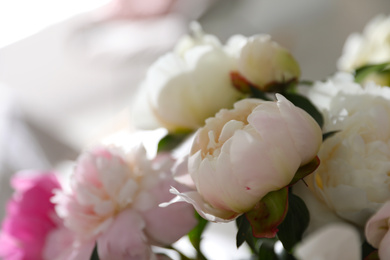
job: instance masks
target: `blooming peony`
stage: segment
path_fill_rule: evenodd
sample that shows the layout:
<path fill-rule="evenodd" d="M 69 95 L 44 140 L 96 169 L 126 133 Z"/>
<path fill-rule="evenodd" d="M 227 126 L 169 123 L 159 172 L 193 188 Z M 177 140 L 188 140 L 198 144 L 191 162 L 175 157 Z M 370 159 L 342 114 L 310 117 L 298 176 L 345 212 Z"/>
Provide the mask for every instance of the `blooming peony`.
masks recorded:
<path fill-rule="evenodd" d="M 382 207 L 376 214 L 372 216 L 366 224 L 365 231 L 366 238 L 368 242 L 374 247 L 380 249 L 378 251 L 380 259 L 390 259 L 390 231 L 389 233 L 390 225 L 390 201 L 387 201 Z"/>
<path fill-rule="evenodd" d="M 50 198 L 54 195 L 53 189 L 61 188 L 54 174 L 50 172 L 39 172 L 27 171 L 19 173 L 12 178 L 11 183 L 15 191 L 14 195 L 7 205 L 7 214 L 3 222 L 0 237 L 0 257 L 5 260 L 28 260 L 43 259 L 43 252 L 48 234 L 57 228 L 58 224 L 55 217 L 54 204 L 50 202 Z"/>
<path fill-rule="evenodd" d="M 322 201 L 340 217 L 363 227 L 369 217 L 378 210 L 380 206 L 390 198 L 390 191 L 388 187 L 390 180 L 389 174 L 390 166 L 390 89 L 381 87 L 371 83 L 364 86 L 354 83 L 352 75 L 340 73 L 325 82 L 317 82 L 307 95 L 323 112 L 325 122 L 323 131 L 340 131 L 324 141 L 318 154 L 321 163 L 318 169 L 311 175 L 307 177 L 307 182 L 318 198 Z"/>
<path fill-rule="evenodd" d="M 362 34 L 355 33 L 349 36 L 344 46 L 343 54 L 338 61 L 338 68 L 342 71 L 352 72 L 357 69 L 364 66 L 369 65 L 381 64 L 383 63 L 390 62 L 390 44 L 389 40 L 390 34 L 390 16 L 378 15 L 367 24 Z M 364 82 L 373 81 L 377 84 L 383 86 L 390 86 L 390 75 L 389 70 L 385 72 L 376 73 L 371 73 L 364 78 Z"/>
<path fill-rule="evenodd" d="M 86 153 L 81 156 L 75 169 L 71 183 L 71 192 L 59 192 L 54 198 L 58 215 L 63 218 L 65 226 L 76 234 L 77 242 L 81 244 L 97 241 L 100 259 L 127 259 L 131 257 L 139 259 L 154 259 L 154 255 L 151 249 L 151 245 L 168 245 L 174 242 L 189 231 L 196 223 L 192 208 L 186 204 L 180 204 L 167 208 L 158 207 L 159 203 L 168 200 L 173 196 L 169 192 L 169 187 L 178 185 L 171 176 L 170 169 L 173 162 L 165 156 L 161 156 L 152 161 L 146 159 L 146 152 L 142 146 L 128 153 L 123 153 L 116 149 L 97 149 L 90 153 Z"/>
<path fill-rule="evenodd" d="M 245 99 L 236 103 L 233 110 L 221 110 L 214 118 L 210 118 L 206 121 L 206 125 L 197 132 L 189 157 L 188 168 L 197 190 L 192 192 L 182 193 L 172 190 L 178 196 L 175 200 L 183 200 L 193 204 L 197 210 L 202 216 L 211 221 L 224 222 L 232 220 L 241 214 L 250 211 L 267 193 L 281 189 L 290 183 L 299 167 L 308 163 L 315 157 L 322 140 L 321 129 L 311 116 L 295 106 L 281 95 L 277 95 L 278 102 L 265 101 L 256 99 Z"/>
<path fill-rule="evenodd" d="M 357 33 L 350 35 L 345 44 L 342 57 L 341 56 L 338 62 L 338 66 L 340 70 L 352 72 L 354 70 L 365 65 L 382 63 L 390 61 L 390 44 L 389 40 L 390 34 L 390 16 L 379 15 L 370 21 L 366 26 L 362 34 Z"/>

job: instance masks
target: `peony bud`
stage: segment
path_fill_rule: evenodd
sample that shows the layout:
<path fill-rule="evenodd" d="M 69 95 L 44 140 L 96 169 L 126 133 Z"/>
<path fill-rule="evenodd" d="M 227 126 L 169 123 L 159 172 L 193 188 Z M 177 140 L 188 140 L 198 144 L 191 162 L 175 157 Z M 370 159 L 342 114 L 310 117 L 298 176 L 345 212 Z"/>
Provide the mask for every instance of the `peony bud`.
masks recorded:
<path fill-rule="evenodd" d="M 247 80 L 249 84 L 263 91 L 276 91 L 282 87 L 281 85 L 297 80 L 300 76 L 300 68 L 297 62 L 291 54 L 277 43 L 271 40 L 270 35 L 259 35 L 248 38 L 246 44 L 242 47 L 238 62 L 238 71 L 241 76 Z"/>
<path fill-rule="evenodd" d="M 205 35 L 197 24 L 192 24 L 192 36 L 186 36 L 178 43 L 174 51 L 159 58 L 149 69 L 143 83 L 140 87 L 140 97 L 136 99 L 133 113 L 135 126 L 144 129 L 152 129 L 160 127 L 164 127 L 171 131 L 188 130 L 196 129 L 204 125 L 205 119 L 212 116 L 222 108 L 229 108 L 244 95 L 235 89 L 230 79 L 230 73 L 235 67 L 235 61 L 219 42 L 215 36 Z"/>

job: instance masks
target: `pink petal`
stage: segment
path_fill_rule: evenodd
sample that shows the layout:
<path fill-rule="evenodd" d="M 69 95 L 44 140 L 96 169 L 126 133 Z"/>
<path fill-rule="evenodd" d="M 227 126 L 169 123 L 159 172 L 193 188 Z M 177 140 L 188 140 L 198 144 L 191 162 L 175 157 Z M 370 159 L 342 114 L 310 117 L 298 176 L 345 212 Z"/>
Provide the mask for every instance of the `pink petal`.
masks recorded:
<path fill-rule="evenodd" d="M 293 104 L 280 94 L 275 94 L 278 100 L 277 104 L 280 110 L 281 114 L 285 120 L 289 131 L 293 138 L 292 139 L 300 156 L 301 156 L 302 164 L 303 165 L 309 162 L 314 158 L 317 153 L 322 142 L 322 133 L 321 129 L 314 119 L 308 114 L 304 111 L 299 108 L 295 107 Z"/>
<path fill-rule="evenodd" d="M 102 260 L 107 259 L 123 260 L 134 259 L 148 259 L 152 253 L 146 237 L 143 231 L 145 223 L 140 215 L 129 208 L 128 210 L 122 211 L 116 218 L 113 223 L 97 240 L 98 246 L 98 252 L 99 256 Z"/>
<path fill-rule="evenodd" d="M 383 205 L 377 213 L 370 218 L 366 224 L 365 231 L 365 233 L 368 243 L 370 243 L 373 247 L 378 248 L 382 240 L 386 234 L 389 230 L 389 226 L 388 222 L 390 217 L 390 200 Z"/>
<path fill-rule="evenodd" d="M 383 238 L 382 239 L 380 243 L 378 252 L 379 254 L 380 259 L 390 259 L 390 232 L 387 232 Z"/>
<path fill-rule="evenodd" d="M 170 190 L 171 193 L 177 195 L 176 197 L 169 202 L 160 204 L 161 207 L 166 207 L 174 203 L 183 201 L 192 204 L 197 212 L 205 219 L 209 221 L 216 222 L 229 222 L 237 218 L 240 214 L 230 211 L 218 209 L 214 208 L 206 202 L 203 199 L 199 193 L 195 191 L 189 192 L 180 193 L 179 191 L 172 187 Z"/>
<path fill-rule="evenodd" d="M 189 203 L 177 203 L 166 207 L 155 207 L 143 213 L 143 217 L 146 223 L 146 227 L 145 231 L 149 237 L 151 237 L 157 244 L 168 245 L 173 243 L 186 234 L 198 223 L 194 216 L 194 209 Z M 182 190 L 189 190 L 186 187 L 175 182 L 171 179 L 167 179 L 162 181 L 154 188 L 152 192 L 155 197 L 158 198 L 158 203 L 166 202 L 172 199 L 175 196 L 169 192 L 170 187 L 173 186 Z"/>

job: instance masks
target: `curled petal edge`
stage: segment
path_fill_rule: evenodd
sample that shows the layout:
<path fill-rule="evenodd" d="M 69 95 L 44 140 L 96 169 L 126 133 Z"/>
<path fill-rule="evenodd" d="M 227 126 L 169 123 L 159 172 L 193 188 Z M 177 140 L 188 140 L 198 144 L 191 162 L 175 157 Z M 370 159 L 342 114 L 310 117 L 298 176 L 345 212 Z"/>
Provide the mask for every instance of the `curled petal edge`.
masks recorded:
<path fill-rule="evenodd" d="M 162 207 L 166 207 L 174 203 L 181 202 L 186 202 L 193 205 L 195 209 L 199 214 L 201 216 L 205 219 L 212 222 L 226 223 L 232 221 L 243 213 L 239 213 L 225 210 L 216 209 L 212 207 L 206 202 L 203 199 L 199 193 L 195 191 L 185 192 L 186 193 L 181 193 L 173 187 L 171 187 L 170 192 L 177 196 L 170 201 L 165 203 L 162 203 L 158 206 Z"/>

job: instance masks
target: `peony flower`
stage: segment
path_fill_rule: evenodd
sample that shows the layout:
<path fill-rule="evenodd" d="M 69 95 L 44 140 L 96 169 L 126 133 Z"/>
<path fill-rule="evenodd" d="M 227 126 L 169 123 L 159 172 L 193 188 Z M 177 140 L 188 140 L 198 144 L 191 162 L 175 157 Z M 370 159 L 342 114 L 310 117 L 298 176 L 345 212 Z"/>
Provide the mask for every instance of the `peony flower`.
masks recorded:
<path fill-rule="evenodd" d="M 379 15 L 369 22 L 364 29 L 363 34 L 355 33 L 349 36 L 344 46 L 343 53 L 338 62 L 338 68 L 343 71 L 351 72 L 356 69 L 363 66 L 373 64 L 378 64 L 390 61 L 390 43 L 388 39 L 390 36 L 390 16 Z"/>
<path fill-rule="evenodd" d="M 173 162 L 165 156 L 159 157 L 152 161 L 146 159 L 146 150 L 140 147 L 132 152 L 122 154 L 120 150 L 108 149 L 98 149 L 90 153 L 83 154 L 80 158 L 73 174 L 70 192 L 59 192 L 54 199 L 58 215 L 63 218 L 65 226 L 75 234 L 78 243 L 82 244 L 97 241 L 100 259 L 128 259 L 132 257 L 139 259 L 154 259 L 154 255 L 151 249 L 151 245 L 168 245 L 174 242 L 191 230 L 196 223 L 192 208 L 186 204 L 180 204 L 167 208 L 159 208 L 158 204 L 173 197 L 168 190 L 171 185 L 179 185 L 172 178 L 170 170 Z M 93 246 L 89 253 L 91 254 Z"/>
<path fill-rule="evenodd" d="M 61 187 L 54 173 L 48 172 L 41 172 L 25 171 L 17 174 L 11 179 L 11 184 L 15 191 L 13 196 L 8 203 L 6 216 L 2 224 L 2 230 L 0 236 L 0 257 L 5 260 L 10 259 L 14 260 L 43 259 L 43 252 L 48 234 L 52 231 L 56 229 L 58 225 L 54 209 L 54 204 L 50 202 L 50 198 L 54 195 L 53 190 Z"/>
<path fill-rule="evenodd" d="M 205 119 L 212 116 L 222 108 L 228 108 L 243 95 L 235 89 L 230 80 L 230 73 L 235 67 L 234 59 L 225 51 L 217 38 L 211 35 L 204 35 L 199 25 L 193 24 L 193 37 L 186 36 L 176 46 L 174 51 L 166 54 L 158 59 L 149 69 L 145 79 L 140 88 L 140 96 L 136 101 L 133 112 L 135 125 L 140 128 L 149 129 L 164 127 L 171 131 L 196 129 L 204 125 Z"/>
<path fill-rule="evenodd" d="M 381 87 L 372 83 L 361 86 L 353 81 L 352 75 L 340 73 L 325 82 L 317 82 L 307 95 L 322 111 L 324 115 L 324 132 L 339 131 L 324 141 L 318 154 L 321 164 L 315 172 L 306 178 L 308 184 L 316 196 L 340 217 L 363 227 L 370 216 L 378 210 L 381 205 L 389 199 L 390 193 L 388 186 L 390 182 L 389 174 L 390 168 L 390 89 Z"/>
<path fill-rule="evenodd" d="M 389 248 L 390 240 L 390 231 L 389 233 L 390 225 L 390 201 L 387 201 L 377 213 L 370 218 L 366 224 L 365 229 L 365 235 L 368 243 L 374 247 L 379 249 L 378 251 L 380 259 L 390 259 L 390 246 Z"/>
<path fill-rule="evenodd" d="M 390 44 L 389 40 L 390 34 L 390 16 L 379 15 L 370 21 L 366 26 L 362 34 L 356 33 L 350 35 L 345 43 L 342 56 L 338 59 L 338 67 L 340 71 L 352 72 L 357 69 L 364 66 L 390 62 Z M 363 82 L 373 81 L 382 86 L 389 86 L 390 82 L 390 76 L 388 72 L 384 73 L 372 73 L 365 78 Z"/>
<path fill-rule="evenodd" d="M 213 118 L 206 119 L 206 125 L 197 132 L 189 157 L 188 168 L 197 190 L 192 192 L 180 193 L 173 189 L 172 192 L 178 195 L 176 200 L 183 200 L 194 205 L 198 212 L 205 218 L 211 221 L 224 222 L 230 221 L 240 215 L 251 210 L 257 202 L 270 192 L 278 190 L 288 185 L 292 180 L 298 168 L 310 162 L 316 155 L 322 140 L 321 129 L 311 116 L 295 106 L 281 95 L 277 94 L 277 102 L 266 101 L 255 99 L 245 99 L 236 103 L 233 110 L 222 110 Z"/>
<path fill-rule="evenodd" d="M 246 43 L 241 43 L 242 47 L 238 57 L 238 73 L 253 85 L 263 91 L 274 91 L 276 86 L 276 85 L 295 81 L 300 77 L 300 68 L 297 62 L 287 49 L 282 47 L 277 43 L 271 40 L 270 35 L 256 35 L 249 38 L 241 40 Z M 237 42 L 240 40 L 239 39 L 233 39 Z"/>
<path fill-rule="evenodd" d="M 361 260 L 361 244 L 358 231 L 350 225 L 338 223 L 340 224 L 329 225 L 306 237 L 297 247 L 294 251 L 294 255 L 301 260 L 310 260 L 314 259 L 319 260 Z"/>

